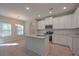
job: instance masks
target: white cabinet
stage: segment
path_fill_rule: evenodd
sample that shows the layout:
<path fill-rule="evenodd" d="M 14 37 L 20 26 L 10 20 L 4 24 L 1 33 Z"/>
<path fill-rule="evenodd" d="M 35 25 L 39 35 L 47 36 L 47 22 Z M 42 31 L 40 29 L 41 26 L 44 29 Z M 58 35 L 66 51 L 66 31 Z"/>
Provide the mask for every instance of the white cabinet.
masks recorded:
<path fill-rule="evenodd" d="M 72 14 L 58 17 L 53 18 L 49 18 L 51 17 L 44 19 L 46 20 L 39 21 L 38 28 L 41 29 L 45 29 L 45 25 L 47 25 L 52 24 L 54 29 L 66 29 L 75 28 L 79 28 L 79 8 L 77 8 L 77 10 Z"/>
<path fill-rule="evenodd" d="M 45 29 L 45 21 L 43 20 L 41 21 L 39 21 L 38 24 L 38 29 Z"/>
<path fill-rule="evenodd" d="M 53 19 L 55 18 L 50 17 L 48 18 L 47 18 L 43 21 L 45 21 L 45 25 L 53 25 Z"/>
<path fill-rule="evenodd" d="M 79 35 L 78 37 L 74 37 L 72 43 L 73 41 L 72 45 L 73 47 L 73 51 L 75 55 L 79 56 Z"/>
<path fill-rule="evenodd" d="M 53 25 L 53 19 L 51 18 L 46 18 L 46 19 L 38 22 L 38 29 L 45 29 L 45 26 L 48 25 Z"/>
<path fill-rule="evenodd" d="M 69 29 L 72 28 L 72 15 L 68 15 L 63 17 L 64 23 L 64 27 L 65 29 Z"/>
<path fill-rule="evenodd" d="M 67 15 L 59 17 L 54 18 L 53 20 L 54 24 L 53 22 L 54 29 L 65 29 L 72 28 L 72 15 L 70 14 L 71 15 Z"/>
<path fill-rule="evenodd" d="M 65 35 L 61 34 L 63 35 L 57 34 L 53 34 L 53 42 L 56 43 L 70 47 L 72 51 L 72 37 Z"/>
<path fill-rule="evenodd" d="M 76 17 L 77 19 L 76 14 L 75 12 L 72 16 L 72 25 L 71 23 L 72 27 L 73 28 L 77 28 L 77 21 Z"/>
<path fill-rule="evenodd" d="M 64 27 L 64 19 L 63 21 L 60 17 L 56 17 L 58 18 L 53 19 L 53 28 L 56 29 L 63 29 Z"/>
<path fill-rule="evenodd" d="M 73 18 L 73 24 L 72 24 L 75 28 L 79 28 L 79 6 L 75 12 L 74 11 Z"/>
<path fill-rule="evenodd" d="M 69 45 L 67 43 L 67 39 L 65 39 L 65 37 L 61 35 L 54 34 L 53 37 L 53 42 L 56 43 L 64 45 Z"/>
<path fill-rule="evenodd" d="M 79 9 L 78 7 L 75 13 L 77 21 L 77 28 L 79 28 Z"/>
<path fill-rule="evenodd" d="M 45 29 L 45 25 L 53 25 L 53 28 L 56 29 L 69 29 L 74 27 L 74 22 L 73 24 L 74 20 L 71 19 L 73 19 L 72 16 L 73 18 L 72 14 L 63 16 L 52 18 L 47 18 L 44 20 L 38 22 L 38 29 Z"/>

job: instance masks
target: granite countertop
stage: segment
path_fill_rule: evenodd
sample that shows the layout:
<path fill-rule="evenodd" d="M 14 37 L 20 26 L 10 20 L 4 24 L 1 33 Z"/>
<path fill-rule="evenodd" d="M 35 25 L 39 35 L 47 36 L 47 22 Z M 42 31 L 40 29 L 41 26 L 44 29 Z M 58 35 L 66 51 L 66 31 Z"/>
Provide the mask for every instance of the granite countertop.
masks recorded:
<path fill-rule="evenodd" d="M 45 36 L 41 36 L 33 35 L 24 35 L 27 37 L 31 37 L 36 38 L 43 39 L 47 38 Z"/>
<path fill-rule="evenodd" d="M 66 36 L 68 36 L 74 38 L 79 38 L 79 34 L 53 34 L 55 35 Z"/>

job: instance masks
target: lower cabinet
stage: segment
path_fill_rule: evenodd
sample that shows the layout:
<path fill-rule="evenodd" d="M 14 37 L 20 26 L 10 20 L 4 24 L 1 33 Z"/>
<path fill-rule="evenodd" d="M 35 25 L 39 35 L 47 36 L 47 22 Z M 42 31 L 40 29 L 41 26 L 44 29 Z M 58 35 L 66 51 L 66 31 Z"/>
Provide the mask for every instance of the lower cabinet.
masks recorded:
<path fill-rule="evenodd" d="M 61 44 L 62 45 L 70 47 L 72 51 L 72 37 L 64 35 L 60 35 L 54 34 L 53 37 L 53 43 Z"/>
<path fill-rule="evenodd" d="M 54 34 L 53 35 L 53 41 L 52 39 L 53 43 L 61 44 L 62 45 L 69 46 L 74 54 L 74 55 L 79 56 L 79 36 L 77 35 L 70 36 L 66 35 Z"/>
<path fill-rule="evenodd" d="M 73 37 L 72 44 L 72 49 L 73 53 L 77 56 L 79 56 L 79 36 L 77 37 Z"/>

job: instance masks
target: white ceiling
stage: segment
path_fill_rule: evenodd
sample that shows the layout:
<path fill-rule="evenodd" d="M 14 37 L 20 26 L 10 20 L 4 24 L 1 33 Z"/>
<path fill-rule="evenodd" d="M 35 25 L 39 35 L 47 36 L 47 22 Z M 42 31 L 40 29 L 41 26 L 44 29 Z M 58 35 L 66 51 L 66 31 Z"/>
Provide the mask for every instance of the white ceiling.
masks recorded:
<path fill-rule="evenodd" d="M 72 3 L 27 3 L 25 4 L 21 3 L 23 4 L 19 3 L 15 4 L 11 3 L 6 3 L 8 4 L 0 4 L 0 15 L 4 16 L 18 19 L 23 20 L 30 20 L 34 19 L 39 18 L 38 16 L 40 13 L 41 18 L 47 16 L 51 15 L 49 13 L 49 9 L 52 8 L 53 8 L 53 13 L 52 14 L 54 15 L 58 15 L 66 13 L 71 13 L 71 11 L 75 10 L 78 5 L 79 4 L 74 3 L 76 4 Z M 26 10 L 26 7 L 30 7 L 30 10 Z M 64 6 L 68 8 L 64 10 L 63 8 Z"/>

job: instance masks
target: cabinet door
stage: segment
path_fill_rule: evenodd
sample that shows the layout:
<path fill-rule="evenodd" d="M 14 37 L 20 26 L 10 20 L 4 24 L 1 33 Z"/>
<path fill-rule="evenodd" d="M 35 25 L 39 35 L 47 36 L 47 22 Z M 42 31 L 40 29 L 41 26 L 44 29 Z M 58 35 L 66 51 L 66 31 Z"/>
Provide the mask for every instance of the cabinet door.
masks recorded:
<path fill-rule="evenodd" d="M 73 28 L 77 28 L 77 18 L 75 12 L 72 16 L 72 25 L 71 23 L 72 27 Z"/>
<path fill-rule="evenodd" d="M 64 28 L 68 29 L 72 28 L 72 15 L 68 15 L 63 18 L 64 22 Z"/>
<path fill-rule="evenodd" d="M 72 22 L 76 24 L 74 24 L 75 28 L 79 28 L 79 8 L 76 8 L 78 9 L 74 12 L 73 16 L 74 14 L 74 22 Z"/>
<path fill-rule="evenodd" d="M 52 18 L 48 18 L 44 20 L 38 22 L 38 29 L 45 29 L 45 26 L 48 25 L 53 25 L 53 19 Z"/>
<path fill-rule="evenodd" d="M 56 17 L 53 21 L 53 25 L 54 29 L 63 29 L 64 27 L 64 20 L 59 17 L 57 19 Z"/>
<path fill-rule="evenodd" d="M 46 19 L 45 20 L 45 25 L 53 25 L 53 19 L 54 18 L 50 17 Z"/>
<path fill-rule="evenodd" d="M 68 46 L 72 49 L 72 38 L 68 36 L 62 35 L 58 35 L 54 34 L 53 37 L 53 42 L 56 43 L 57 43 Z"/>
<path fill-rule="evenodd" d="M 78 11 L 77 20 L 77 26 L 79 29 L 79 13 Z"/>
<path fill-rule="evenodd" d="M 72 44 L 73 48 L 72 48 L 75 55 L 79 56 L 79 38 L 73 38 Z"/>
<path fill-rule="evenodd" d="M 43 21 L 39 21 L 38 24 L 38 29 L 45 29 L 45 22 Z"/>

